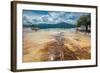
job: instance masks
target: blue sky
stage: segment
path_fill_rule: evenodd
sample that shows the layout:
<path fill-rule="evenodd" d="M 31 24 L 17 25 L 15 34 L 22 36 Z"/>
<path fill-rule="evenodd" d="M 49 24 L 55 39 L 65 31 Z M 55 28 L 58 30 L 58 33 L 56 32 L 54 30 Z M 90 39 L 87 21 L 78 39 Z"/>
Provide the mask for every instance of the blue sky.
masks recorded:
<path fill-rule="evenodd" d="M 72 24 L 76 24 L 77 19 L 82 15 L 86 15 L 89 13 L 83 13 L 75 12 L 71 12 L 57 11 L 47 11 L 33 10 L 23 10 L 23 17 L 22 15 L 23 19 L 23 24 L 28 25 L 35 24 L 33 25 L 42 24 L 40 23 L 45 24 L 51 24 L 64 23 L 62 22 Z"/>

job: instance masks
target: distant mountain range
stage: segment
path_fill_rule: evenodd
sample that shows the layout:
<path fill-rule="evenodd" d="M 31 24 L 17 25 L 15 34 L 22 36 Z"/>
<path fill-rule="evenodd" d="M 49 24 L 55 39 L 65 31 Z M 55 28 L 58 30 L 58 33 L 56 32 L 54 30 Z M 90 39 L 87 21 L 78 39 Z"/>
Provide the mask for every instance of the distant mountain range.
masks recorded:
<path fill-rule="evenodd" d="M 54 28 L 75 28 L 77 26 L 72 24 L 66 23 L 59 23 L 57 24 L 43 24 L 31 25 L 24 25 L 24 27 L 30 27 L 34 26 L 41 29 Z"/>

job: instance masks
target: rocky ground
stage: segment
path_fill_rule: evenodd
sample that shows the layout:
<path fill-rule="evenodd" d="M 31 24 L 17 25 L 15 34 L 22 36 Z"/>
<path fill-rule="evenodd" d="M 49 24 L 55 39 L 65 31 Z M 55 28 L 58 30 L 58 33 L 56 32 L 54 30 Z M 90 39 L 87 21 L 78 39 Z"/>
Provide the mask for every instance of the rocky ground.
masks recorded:
<path fill-rule="evenodd" d="M 90 47 L 91 49 L 90 42 L 90 36 L 86 35 L 88 34 L 79 33 L 81 32 L 74 33 L 70 33 L 70 34 L 66 32 L 58 32 L 56 33 L 52 32 L 54 33 L 48 32 L 42 32 L 38 31 L 40 32 L 36 31 L 38 32 L 31 31 L 33 32 L 24 35 L 23 50 L 23 62 L 32 62 L 47 61 L 54 61 L 69 60 L 84 60 L 89 59 L 91 58 L 91 54 L 90 49 L 91 51 Z"/>

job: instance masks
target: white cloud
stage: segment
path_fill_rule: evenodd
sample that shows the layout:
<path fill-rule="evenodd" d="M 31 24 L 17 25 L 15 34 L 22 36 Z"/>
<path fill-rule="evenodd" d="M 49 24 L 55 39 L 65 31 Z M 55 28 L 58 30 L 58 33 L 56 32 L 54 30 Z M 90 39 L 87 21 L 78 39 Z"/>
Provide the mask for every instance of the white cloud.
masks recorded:
<path fill-rule="evenodd" d="M 23 14 L 23 23 L 25 24 L 29 24 L 27 25 L 32 24 L 46 23 L 53 24 L 64 22 L 72 24 L 75 24 L 77 19 L 81 14 L 82 16 L 82 13 L 66 12 L 48 12 L 48 14 L 31 14 L 33 13 L 29 14 Z"/>

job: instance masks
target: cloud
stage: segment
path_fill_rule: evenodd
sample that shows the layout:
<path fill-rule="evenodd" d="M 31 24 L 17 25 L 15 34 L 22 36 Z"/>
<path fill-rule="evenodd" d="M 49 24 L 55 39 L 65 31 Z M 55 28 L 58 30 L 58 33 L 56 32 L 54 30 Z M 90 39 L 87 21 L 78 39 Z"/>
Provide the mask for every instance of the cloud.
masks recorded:
<path fill-rule="evenodd" d="M 85 13 L 68 12 L 54 11 L 34 11 L 34 10 L 32 11 L 28 10 L 24 10 L 23 13 L 23 24 L 27 25 L 36 24 L 46 23 L 51 24 L 55 24 L 65 22 L 65 23 L 76 24 L 76 20 L 83 14 Z"/>

